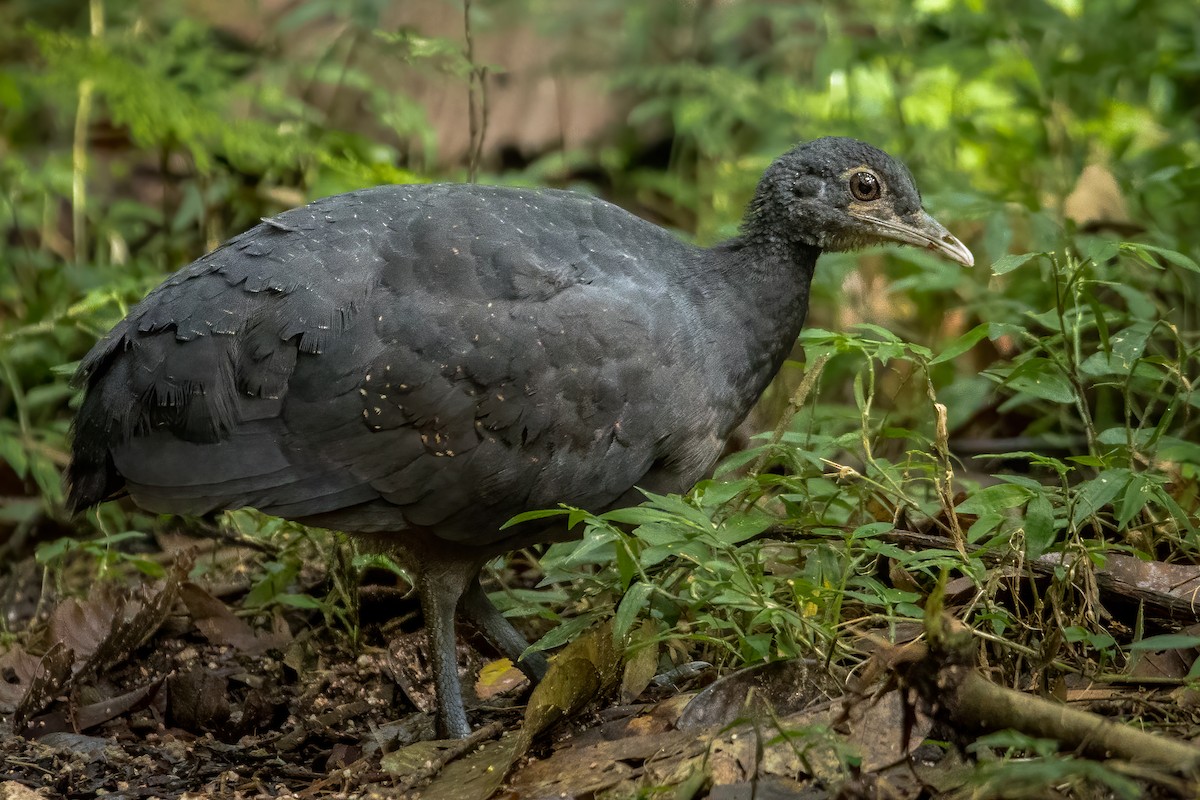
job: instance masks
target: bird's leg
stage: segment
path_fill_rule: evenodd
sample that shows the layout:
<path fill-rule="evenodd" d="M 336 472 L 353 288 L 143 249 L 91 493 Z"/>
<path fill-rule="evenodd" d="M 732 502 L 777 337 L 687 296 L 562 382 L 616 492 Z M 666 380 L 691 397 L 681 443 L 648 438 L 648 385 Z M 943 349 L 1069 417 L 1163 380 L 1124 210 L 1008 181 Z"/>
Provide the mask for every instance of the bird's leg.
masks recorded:
<path fill-rule="evenodd" d="M 428 558 L 423 560 L 418 587 L 429 639 L 434 680 L 438 703 L 436 719 L 437 735 L 442 738 L 467 738 L 471 732 L 462 697 L 462 687 L 458 672 L 455 615 L 459 603 L 478 569 L 475 565 L 456 560 L 440 560 Z"/>
<path fill-rule="evenodd" d="M 521 658 L 529 643 L 525 639 L 500 612 L 488 598 L 476 576 L 467 587 L 461 601 L 462 612 L 502 654 L 518 666 L 533 683 L 540 681 L 548 669 L 548 662 L 541 653 L 531 653 Z"/>

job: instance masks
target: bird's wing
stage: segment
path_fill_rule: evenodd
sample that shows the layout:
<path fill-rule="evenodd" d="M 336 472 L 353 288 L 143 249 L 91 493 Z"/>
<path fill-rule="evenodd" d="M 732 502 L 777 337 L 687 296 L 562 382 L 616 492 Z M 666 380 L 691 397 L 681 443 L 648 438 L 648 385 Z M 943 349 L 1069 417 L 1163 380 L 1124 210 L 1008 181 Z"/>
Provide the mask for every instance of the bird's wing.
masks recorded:
<path fill-rule="evenodd" d="M 479 542 L 495 522 L 513 512 L 563 501 L 592 506 L 608 504 L 644 476 L 661 457 L 659 442 L 671 435 L 665 400 L 689 368 L 687 300 L 672 292 L 653 259 L 686 259 L 690 250 L 669 235 L 607 204 L 563 193 L 441 187 L 387 187 L 317 202 L 260 225 L 167 280 L 87 356 L 79 372 L 89 388 L 77 425 L 75 485 L 109 468 L 102 492 L 125 480 L 147 508 L 190 513 L 246 505 L 291 518 L 320 518 L 347 528 L 434 527 L 443 536 Z"/>

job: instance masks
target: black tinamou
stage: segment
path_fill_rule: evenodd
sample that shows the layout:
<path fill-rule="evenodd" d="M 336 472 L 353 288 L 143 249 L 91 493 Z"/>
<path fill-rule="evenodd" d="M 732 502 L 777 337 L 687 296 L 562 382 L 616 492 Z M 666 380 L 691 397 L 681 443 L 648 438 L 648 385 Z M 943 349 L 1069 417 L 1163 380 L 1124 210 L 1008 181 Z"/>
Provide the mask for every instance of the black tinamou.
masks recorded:
<path fill-rule="evenodd" d="M 825 138 L 795 147 L 766 169 L 737 237 L 705 250 L 599 199 L 570 192 L 452 184 L 384 186 L 326 198 L 263 221 L 167 279 L 90 351 L 76 377 L 87 390 L 77 417 L 68 479 L 70 507 L 81 510 L 124 491 L 148 511 L 196 515 L 245 506 L 304 523 L 368 535 L 394 547 L 416 580 L 429 630 L 441 736 L 469 735 L 455 658 L 455 615 L 459 610 L 515 662 L 527 643 L 490 602 L 477 580 L 482 564 L 498 554 L 564 533 L 535 523 L 500 529 L 516 513 L 566 504 L 598 511 L 638 501 L 634 486 L 657 492 L 685 491 L 710 469 L 727 439 L 778 371 L 804 321 L 818 254 L 889 241 L 928 247 L 970 266 L 972 254 L 924 211 L 909 171 L 882 151 L 853 139 Z M 544 674 L 546 661 L 538 654 L 519 662 L 533 680 Z"/>

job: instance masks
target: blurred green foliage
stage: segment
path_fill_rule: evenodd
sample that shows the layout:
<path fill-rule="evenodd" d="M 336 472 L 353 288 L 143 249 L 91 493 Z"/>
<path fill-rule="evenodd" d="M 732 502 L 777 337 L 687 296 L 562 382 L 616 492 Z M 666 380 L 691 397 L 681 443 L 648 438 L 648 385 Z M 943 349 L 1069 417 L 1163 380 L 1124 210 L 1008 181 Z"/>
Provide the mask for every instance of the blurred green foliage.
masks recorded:
<path fill-rule="evenodd" d="M 484 180 L 598 190 L 705 243 L 732 236 L 762 168 L 795 141 L 833 133 L 864 138 L 905 159 L 926 191 L 926 206 L 974 249 L 979 266 L 968 271 L 916 250 L 822 257 L 798 359 L 822 366 L 814 393 L 787 424 L 723 467 L 727 483 L 705 483 L 688 498 L 653 498 L 641 509 L 599 516 L 564 510 L 591 530 L 584 546 L 552 548 L 544 562 L 549 578 L 576 580 L 576 603 L 516 590 L 502 597 L 508 611 L 559 622 L 540 646 L 559 644 L 597 615 L 616 614 L 619 632 L 649 616 L 674 649 L 732 664 L 818 649 L 840 659 L 851 655 L 842 633 L 849 620 L 919 618 L 923 593 L 947 570 L 972 578 L 982 592 L 961 614 L 983 632 L 993 665 L 1121 669 L 1128 636 L 1114 638 L 1068 573 L 1020 616 L 998 599 L 983 556 L 1008 552 L 1014 561 L 1062 551 L 1095 569 L 1113 549 L 1193 564 L 1200 555 L 1197 481 L 1200 476 L 1200 226 L 1200 17 L 1192 0 L 942 0 L 779 3 L 495 0 L 474 4 L 478 30 L 497 32 L 514 19 L 572 44 L 553 69 L 601 74 L 630 110 L 603 138 L 575 151 L 552 149 L 506 171 L 494 159 Z M 460 40 L 385 26 L 387 2 L 301 0 L 260 41 L 246 42 L 201 24 L 183 4 L 93 0 L 89 5 L 16 1 L 0 6 L 0 457 L 12 475 L 0 512 L 3 530 L 27 531 L 62 516 L 60 486 L 73 394 L 67 382 L 74 361 L 162 276 L 266 215 L 314 197 L 383 182 L 463 179 L 465 163 L 439 167 L 438 139 L 422 107 L 371 67 L 389 60 L 465 83 L 471 69 Z M 366 118 L 350 130 L 313 97 L 316 86 L 357 92 Z M 947 533 L 947 549 L 909 553 L 885 539 L 892 528 L 921 525 Z M 298 29 L 324 21 L 338 32 L 317 55 L 281 46 Z M 154 524 L 108 507 L 93 521 L 109 532 Z M 879 576 L 889 561 L 913 578 L 903 588 Z M 1079 180 L 1090 164 L 1116 181 Z M 786 384 L 773 395 L 778 410 L 791 392 Z"/>

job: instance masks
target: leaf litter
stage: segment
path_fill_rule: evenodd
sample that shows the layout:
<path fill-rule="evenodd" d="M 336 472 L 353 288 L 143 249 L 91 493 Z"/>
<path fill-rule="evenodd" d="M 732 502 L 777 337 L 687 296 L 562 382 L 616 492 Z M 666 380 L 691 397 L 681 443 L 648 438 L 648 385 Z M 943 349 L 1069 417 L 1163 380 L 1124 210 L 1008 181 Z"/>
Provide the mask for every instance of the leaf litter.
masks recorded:
<path fill-rule="evenodd" d="M 929 743 L 963 741 L 955 726 L 989 728 L 971 709 L 1004 707 L 1012 726 L 1045 711 L 1024 709 L 1026 695 L 993 686 L 934 632 L 897 626 L 898 644 L 860 637 L 859 645 L 877 651 L 872 666 L 852 678 L 817 658 L 776 661 L 731 673 L 697 691 L 715 673 L 705 664 L 687 664 L 656 675 L 664 661 L 654 624 L 646 621 L 618 642 L 609 623 L 593 626 L 556 654 L 546 678 L 531 691 L 523 675 L 504 659 L 488 660 L 469 635 L 459 642 L 477 698 L 471 707 L 476 729 L 469 741 L 434 741 L 430 681 L 418 619 L 365 632 L 357 645 L 312 609 L 241 610 L 220 596 L 229 589 L 190 578 L 182 562 L 157 581 L 124 587 L 113 581 L 93 582 L 85 597 L 65 599 L 0 653 L 0 797 L 256 798 L 413 797 L 457 800 L 548 797 L 621 798 L 655 790 L 671 797 L 925 797 L 932 786 L 948 796 L 969 796 L 971 769 L 959 749 Z M 1175 770 L 1174 787 L 1194 787 L 1194 751 L 1182 743 L 1120 738 L 1103 742 L 1122 756 L 1166 764 Z M 1186 628 L 1141 653 L 1140 675 L 1183 679 L 1196 663 L 1197 629 Z M 1182 597 L 1180 574 L 1167 586 L 1163 567 L 1118 564 L 1114 585 Z M 1128 702 L 1118 690 L 1070 687 L 1064 696 L 1074 704 Z M 1182 709 L 1200 705 L 1187 687 L 1170 696 Z M 1074 722 L 1094 731 L 1102 718 L 1085 715 Z"/>

